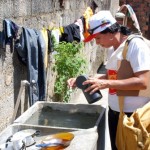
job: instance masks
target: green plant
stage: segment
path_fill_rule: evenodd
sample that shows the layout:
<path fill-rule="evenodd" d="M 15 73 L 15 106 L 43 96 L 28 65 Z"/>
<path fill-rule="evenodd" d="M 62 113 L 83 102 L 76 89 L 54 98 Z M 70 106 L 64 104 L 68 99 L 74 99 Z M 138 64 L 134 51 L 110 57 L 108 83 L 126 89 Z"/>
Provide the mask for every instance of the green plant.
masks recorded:
<path fill-rule="evenodd" d="M 67 85 L 67 80 L 72 77 L 76 77 L 84 72 L 85 72 L 85 67 L 86 63 L 85 59 L 82 54 L 83 44 L 84 43 L 79 43 L 75 42 L 71 43 L 64 42 L 60 42 L 59 44 L 54 46 L 54 48 L 56 52 L 55 56 L 54 54 L 55 62 L 54 69 L 57 73 L 56 79 L 54 87 L 55 96 L 61 101 L 68 102 L 70 97 L 70 95 L 72 92 L 73 91 L 69 89 Z"/>

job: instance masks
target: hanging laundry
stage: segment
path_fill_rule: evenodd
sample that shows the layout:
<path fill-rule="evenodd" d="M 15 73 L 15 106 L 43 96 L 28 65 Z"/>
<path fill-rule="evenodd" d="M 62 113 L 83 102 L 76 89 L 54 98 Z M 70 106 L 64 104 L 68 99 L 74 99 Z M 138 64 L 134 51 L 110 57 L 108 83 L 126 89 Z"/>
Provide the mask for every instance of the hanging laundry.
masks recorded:
<path fill-rule="evenodd" d="M 48 34 L 47 29 L 43 28 L 41 31 L 43 37 L 45 42 L 45 46 L 44 57 L 44 61 L 45 71 L 47 69 L 48 63 Z"/>
<path fill-rule="evenodd" d="M 121 12 L 125 14 L 125 25 L 126 25 L 130 28 L 132 28 L 133 32 L 136 32 L 141 34 L 141 32 L 138 20 L 137 19 L 136 15 L 132 7 L 128 4 L 126 4 L 122 5 L 119 9 L 118 12 Z"/>
<path fill-rule="evenodd" d="M 13 37 L 15 40 L 16 38 L 18 33 L 19 27 L 19 26 L 12 21 L 7 19 L 3 20 L 3 34 L 2 32 L 3 36 L 2 34 L 3 41 L 2 39 L 3 42 L 2 43 L 4 49 L 6 44 L 10 44 L 12 46 Z"/>
<path fill-rule="evenodd" d="M 93 14 L 93 12 L 91 8 L 89 7 L 88 6 L 86 10 L 83 15 L 83 16 L 85 20 L 84 29 L 84 38 L 87 38 L 89 35 L 88 30 L 89 26 L 88 21 L 89 23 L 89 19 Z"/>
<path fill-rule="evenodd" d="M 27 65 L 28 73 L 28 80 L 31 86 L 29 88 L 29 98 L 30 106 L 34 104 L 37 101 L 41 101 L 45 100 L 46 94 L 46 75 L 45 64 L 44 64 L 46 44 L 43 37 L 42 33 L 39 31 L 34 29 L 24 28 L 23 26 L 20 39 L 15 42 L 15 48 L 20 56 L 22 61 Z"/>
<path fill-rule="evenodd" d="M 80 42 L 84 40 L 84 34 L 83 36 L 84 30 L 83 23 L 81 19 L 77 19 L 75 22 L 75 24 L 79 26 L 80 32 Z"/>
<path fill-rule="evenodd" d="M 54 46 L 52 38 L 52 31 L 47 29 L 48 41 L 48 53 L 49 53 L 54 51 Z"/>
<path fill-rule="evenodd" d="M 94 15 L 95 13 L 95 11 L 98 6 L 94 0 L 89 4 L 91 5 L 89 5 L 93 12 Z"/>
<path fill-rule="evenodd" d="M 62 41 L 71 42 L 75 41 L 80 42 L 80 30 L 79 26 L 73 23 L 69 25 L 64 27 L 64 33 L 62 33 L 62 36 L 60 38 L 60 43 Z"/>
<path fill-rule="evenodd" d="M 51 35 L 55 38 L 55 42 L 58 44 L 60 42 L 60 38 L 64 32 L 64 28 L 62 27 L 58 28 L 55 28 L 51 30 Z"/>

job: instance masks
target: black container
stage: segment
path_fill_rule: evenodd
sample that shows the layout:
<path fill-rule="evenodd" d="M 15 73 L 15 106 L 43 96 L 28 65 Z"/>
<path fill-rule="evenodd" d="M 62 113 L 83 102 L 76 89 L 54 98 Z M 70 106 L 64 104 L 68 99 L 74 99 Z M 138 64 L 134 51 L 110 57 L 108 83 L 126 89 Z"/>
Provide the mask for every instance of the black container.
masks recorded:
<path fill-rule="evenodd" d="M 76 80 L 76 84 L 78 88 L 82 89 L 83 92 L 85 96 L 87 101 L 88 101 L 89 104 L 95 103 L 96 102 L 102 98 L 102 95 L 100 91 L 99 90 L 92 94 L 89 94 L 89 92 L 85 92 L 83 91 L 91 85 L 82 85 L 82 83 L 88 79 L 88 76 L 84 75 L 79 75 L 81 76 L 78 76 Z"/>

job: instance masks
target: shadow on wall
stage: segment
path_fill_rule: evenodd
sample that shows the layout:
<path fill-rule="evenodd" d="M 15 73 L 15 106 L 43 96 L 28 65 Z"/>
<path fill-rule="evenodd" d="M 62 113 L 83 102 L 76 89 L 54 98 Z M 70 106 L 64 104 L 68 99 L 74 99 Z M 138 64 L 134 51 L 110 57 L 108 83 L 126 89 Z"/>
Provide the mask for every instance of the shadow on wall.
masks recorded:
<path fill-rule="evenodd" d="M 97 70 L 97 73 L 100 74 L 106 74 L 106 69 L 104 63 L 102 63 Z"/>
<path fill-rule="evenodd" d="M 21 86 L 21 82 L 22 80 L 26 80 L 27 78 L 27 70 L 25 65 L 19 61 L 18 56 L 16 51 L 14 51 L 13 56 L 13 61 L 14 71 L 13 76 L 14 76 L 13 80 L 14 84 L 14 106 L 15 106 L 17 98 L 18 98 L 18 94 Z M 25 91 L 26 92 L 22 93 L 21 97 L 21 101 L 20 106 L 18 110 L 16 118 L 17 117 L 19 117 L 20 116 L 22 112 L 26 111 L 28 108 L 28 90 L 26 86 Z"/>
<path fill-rule="evenodd" d="M 106 70 L 105 69 L 104 63 L 105 64 L 106 50 L 100 46 L 98 46 L 96 52 L 96 56 L 95 60 L 92 64 L 92 68 L 93 74 L 100 73 L 100 74 L 104 74 Z"/>
<path fill-rule="evenodd" d="M 2 65 L 3 66 L 6 56 L 5 50 L 1 48 L 0 49 L 0 58 Z"/>

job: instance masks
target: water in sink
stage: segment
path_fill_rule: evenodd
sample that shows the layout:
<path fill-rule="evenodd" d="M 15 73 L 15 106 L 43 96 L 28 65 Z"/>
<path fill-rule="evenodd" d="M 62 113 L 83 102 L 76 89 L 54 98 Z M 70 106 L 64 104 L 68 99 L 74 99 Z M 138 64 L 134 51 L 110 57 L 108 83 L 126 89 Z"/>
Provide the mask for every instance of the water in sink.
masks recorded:
<path fill-rule="evenodd" d="M 34 113 L 25 123 L 25 124 L 42 125 L 47 126 L 62 127 L 73 128 L 86 129 L 94 127 L 95 124 L 99 116 L 99 113 L 89 113 L 75 112 L 71 112 L 59 110 L 54 110 L 49 106 L 47 106 Z"/>

